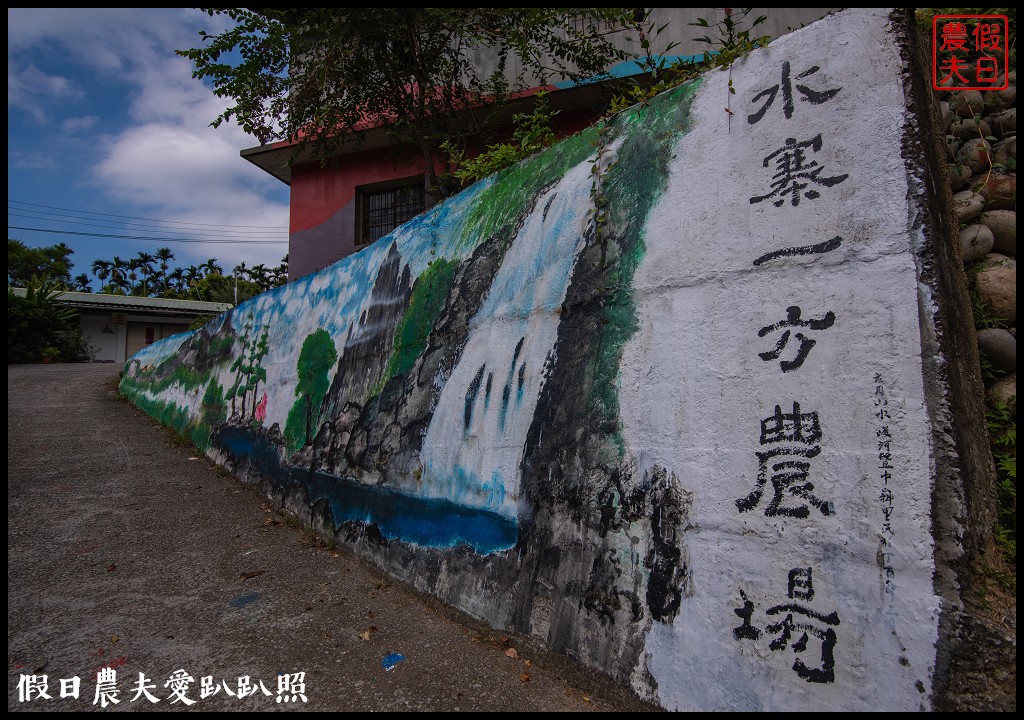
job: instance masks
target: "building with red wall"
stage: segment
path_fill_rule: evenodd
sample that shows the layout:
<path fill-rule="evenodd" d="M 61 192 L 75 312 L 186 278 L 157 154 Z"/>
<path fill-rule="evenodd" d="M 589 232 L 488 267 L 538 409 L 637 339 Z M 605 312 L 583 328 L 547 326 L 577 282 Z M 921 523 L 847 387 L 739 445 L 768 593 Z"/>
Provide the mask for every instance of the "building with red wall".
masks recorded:
<path fill-rule="evenodd" d="M 360 142 L 330 158 L 326 165 L 308 156 L 293 157 L 293 147 L 286 141 L 243 150 L 241 156 L 290 186 L 289 281 L 323 268 L 361 249 L 424 209 L 423 157 L 417 154 L 402 155 L 382 127 L 367 130 Z M 615 87 L 613 83 L 577 85 L 570 82 L 533 88 L 506 108 L 505 136 L 512 135 L 511 115 L 517 112 L 530 112 L 537 90 L 551 90 L 550 106 L 559 112 L 552 127 L 557 137 L 566 137 L 595 122 L 604 113 Z M 669 23 L 658 44 L 677 43 L 670 58 L 700 59 L 707 46 L 691 37 L 700 31 L 689 26 L 700 18 L 720 17 L 721 8 L 656 8 L 649 18 L 658 25 Z M 827 14 L 825 8 L 752 9 L 750 20 L 762 14 L 768 18 L 754 34 L 775 37 Z M 642 71 L 635 61 L 625 61 L 608 70 L 613 79 L 637 75 Z M 636 39 L 621 31 L 615 39 L 615 44 L 635 56 L 642 54 Z M 447 169 L 438 165 L 434 172 L 441 173 Z"/>

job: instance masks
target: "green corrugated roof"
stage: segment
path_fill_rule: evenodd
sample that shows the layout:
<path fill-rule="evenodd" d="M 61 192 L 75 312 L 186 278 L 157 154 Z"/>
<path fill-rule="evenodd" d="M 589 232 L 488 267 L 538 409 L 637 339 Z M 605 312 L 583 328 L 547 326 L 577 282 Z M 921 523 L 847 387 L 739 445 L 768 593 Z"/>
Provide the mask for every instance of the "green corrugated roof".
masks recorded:
<path fill-rule="evenodd" d="M 63 291 L 54 299 L 61 304 L 76 308 L 92 308 L 118 310 L 160 311 L 194 315 L 219 314 L 234 307 L 231 303 L 226 303 L 143 297 L 95 293 Z M 23 298 L 27 291 L 23 288 L 11 288 L 15 295 Z"/>

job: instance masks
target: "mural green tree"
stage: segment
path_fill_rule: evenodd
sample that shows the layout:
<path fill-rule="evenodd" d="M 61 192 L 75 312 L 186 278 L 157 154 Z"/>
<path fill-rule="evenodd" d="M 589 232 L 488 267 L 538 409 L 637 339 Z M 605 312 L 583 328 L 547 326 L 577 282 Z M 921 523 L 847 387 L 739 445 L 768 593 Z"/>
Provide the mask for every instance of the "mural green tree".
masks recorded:
<path fill-rule="evenodd" d="M 254 417 L 258 400 L 257 396 L 259 383 L 266 382 L 267 376 L 266 369 L 262 366 L 262 361 L 269 351 L 269 326 L 264 325 L 257 341 L 252 344 L 249 353 L 249 359 L 246 367 L 248 380 L 247 385 L 252 398 L 250 417 Z M 243 416 L 245 409 L 245 401 L 243 396 Z"/>
<path fill-rule="evenodd" d="M 244 326 L 243 335 L 244 341 L 239 353 L 230 367 L 230 371 L 235 373 L 233 384 L 226 391 L 226 397 L 231 400 L 232 417 L 237 415 L 244 419 L 246 415 L 247 400 L 251 393 L 252 399 L 249 416 L 254 417 L 257 401 L 257 391 L 260 382 L 265 382 L 267 378 L 266 369 L 262 366 L 262 361 L 269 351 L 269 325 L 257 330 L 259 336 L 254 336 L 251 320 Z M 236 398 L 240 399 L 241 407 L 236 410 Z"/>
<path fill-rule="evenodd" d="M 329 387 L 329 373 L 337 358 L 337 352 L 333 341 L 327 331 L 321 328 L 307 336 L 301 349 L 297 365 L 296 401 L 288 415 L 285 428 L 285 438 L 290 452 L 294 452 L 311 441 L 313 417 L 317 414 Z"/>
<path fill-rule="evenodd" d="M 226 403 L 222 386 L 215 379 L 211 380 L 203 397 L 201 410 L 203 423 L 211 428 L 214 426 L 223 422 L 226 411 Z"/>
<path fill-rule="evenodd" d="M 231 402 L 231 413 L 232 419 L 238 414 L 236 408 L 236 398 L 242 398 L 242 416 L 244 413 L 245 392 L 247 388 L 243 381 L 246 376 L 246 356 L 250 346 L 249 339 L 253 325 L 250 320 L 245 326 L 242 334 L 243 342 L 239 351 L 229 369 L 234 375 L 234 382 L 226 391 L 226 396 Z"/>

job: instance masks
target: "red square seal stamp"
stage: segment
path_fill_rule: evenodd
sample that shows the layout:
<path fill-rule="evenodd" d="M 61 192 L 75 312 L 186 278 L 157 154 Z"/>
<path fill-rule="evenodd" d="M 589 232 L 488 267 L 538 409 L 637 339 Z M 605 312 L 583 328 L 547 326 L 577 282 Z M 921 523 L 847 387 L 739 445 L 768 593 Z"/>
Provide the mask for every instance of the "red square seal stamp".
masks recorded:
<path fill-rule="evenodd" d="M 932 40 L 933 59 L 932 70 L 933 87 L 938 90 L 1002 90 L 1008 88 L 1008 17 L 1003 15 L 959 15 L 937 15 L 933 17 Z"/>

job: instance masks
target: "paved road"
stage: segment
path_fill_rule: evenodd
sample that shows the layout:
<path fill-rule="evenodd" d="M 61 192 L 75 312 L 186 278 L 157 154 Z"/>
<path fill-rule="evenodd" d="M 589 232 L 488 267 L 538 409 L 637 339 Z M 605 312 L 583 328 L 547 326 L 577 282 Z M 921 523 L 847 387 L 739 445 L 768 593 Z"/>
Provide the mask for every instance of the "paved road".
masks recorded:
<path fill-rule="evenodd" d="M 8 710 L 103 709 L 97 699 L 97 671 L 114 667 L 117 710 L 241 710 L 639 711 L 653 709 L 617 686 L 522 637 L 506 637 L 388 579 L 349 554 L 322 548 L 303 530 L 244 485 L 174 441 L 170 432 L 115 396 L 116 368 L 111 365 L 10 365 L 8 375 Z M 47 679 L 45 700 L 34 686 L 27 702 L 19 698 L 32 676 Z M 80 677 L 79 698 L 61 697 L 62 681 Z M 381 664 L 393 652 L 405 657 L 389 672 Z M 177 686 L 168 683 L 179 669 L 194 680 Z M 140 673 L 157 701 L 156 706 L 139 690 Z M 301 678 L 306 702 L 290 700 Z M 204 676 L 218 692 L 201 699 Z M 277 702 L 281 682 L 290 687 L 286 702 Z"/>

